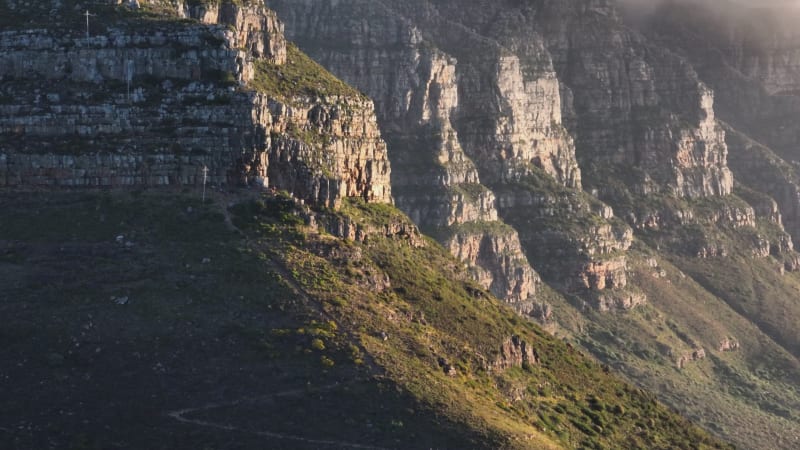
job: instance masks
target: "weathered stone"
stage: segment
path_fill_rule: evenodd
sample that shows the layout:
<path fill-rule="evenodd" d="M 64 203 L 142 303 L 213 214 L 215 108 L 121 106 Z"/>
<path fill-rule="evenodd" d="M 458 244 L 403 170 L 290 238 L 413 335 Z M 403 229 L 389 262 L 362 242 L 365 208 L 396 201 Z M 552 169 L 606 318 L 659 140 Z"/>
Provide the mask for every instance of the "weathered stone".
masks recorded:
<path fill-rule="evenodd" d="M 528 311 L 539 279 L 522 252 L 517 234 L 508 228 L 505 236 L 494 236 L 484 230 L 489 225 L 501 229 L 494 194 L 481 183 L 478 167 L 465 153 L 456 123 L 457 115 L 463 110 L 459 63 L 453 56 L 425 43 L 421 31 L 392 10 L 390 6 L 377 2 L 342 2 L 294 1 L 272 3 L 289 25 L 290 36 L 335 74 L 366 92 L 374 99 L 381 128 L 389 144 L 393 170 L 392 185 L 397 206 L 405 212 L 425 231 L 440 237 L 440 241 L 468 266 L 478 283 L 523 311 Z M 521 103 L 527 98 L 516 91 L 512 81 L 508 81 L 506 94 Z M 531 90 L 532 98 L 550 104 L 543 90 Z M 519 145 L 524 127 L 533 125 L 522 124 L 517 135 L 506 139 Z M 347 25 L 361 17 L 370 17 L 357 27 Z M 535 157 L 525 153 L 517 159 L 531 161 Z M 522 109 L 526 105 L 518 105 L 517 115 L 528 117 Z M 550 158 L 545 158 L 545 163 L 555 172 Z M 557 88 L 557 82 L 550 80 L 549 89 Z M 519 72 L 518 64 L 508 70 Z M 496 164 L 501 164 L 500 158 L 492 157 Z"/>
<path fill-rule="evenodd" d="M 727 151 L 722 130 L 714 119 L 713 94 L 698 78 L 689 64 L 676 55 L 651 45 L 623 24 L 612 2 L 601 2 L 587 12 L 579 2 L 540 2 L 532 23 L 525 23 L 519 27 L 534 28 L 543 37 L 546 47 L 551 54 L 560 80 L 569 88 L 573 102 L 570 110 L 579 161 L 595 163 L 597 167 L 624 165 L 624 170 L 637 169 L 639 175 L 627 180 L 630 189 L 641 194 L 665 192 L 684 197 L 699 197 L 730 194 L 733 185 L 731 173 L 726 164 Z M 587 20 L 593 21 L 592 32 L 588 34 L 580 24 Z M 598 172 L 592 178 L 604 176 Z"/>
<path fill-rule="evenodd" d="M 720 342 L 718 349 L 718 351 L 723 352 L 731 352 L 736 351 L 740 349 L 740 343 L 735 339 L 728 337 L 724 337 Z"/>
<path fill-rule="evenodd" d="M 489 367 L 490 370 L 501 372 L 513 367 L 522 367 L 525 365 L 534 365 L 539 363 L 539 358 L 536 352 L 532 346 L 518 336 L 513 336 L 502 343 L 500 353 Z"/>
<path fill-rule="evenodd" d="M 602 312 L 615 311 L 622 311 L 629 310 L 646 303 L 647 299 L 643 293 L 627 289 L 616 289 L 594 294 L 590 297 L 593 301 L 593 307 L 597 310 Z"/>
<path fill-rule="evenodd" d="M 512 286 L 535 286 L 535 272 L 526 268 L 529 257 L 548 274 L 549 281 L 579 285 L 587 260 L 596 262 L 630 245 L 630 231 L 622 232 L 607 224 L 586 233 L 588 240 L 577 239 L 578 231 L 552 242 L 551 236 L 564 233 L 539 221 L 535 227 L 516 217 L 523 208 L 540 217 L 563 212 L 549 202 L 515 197 L 552 195 L 521 186 L 531 176 L 544 173 L 565 189 L 581 188 L 581 178 L 572 137 L 562 123 L 569 94 L 563 91 L 545 42 L 535 30 L 506 23 L 513 15 L 487 15 L 481 2 L 444 2 L 433 0 L 415 0 L 411 2 L 278 0 L 272 3 L 287 24 L 287 33 L 327 68 L 375 98 L 379 121 L 390 146 L 393 170 L 393 190 L 399 207 L 408 213 L 424 230 L 436 234 L 452 253 L 468 263 L 476 280 L 527 314 L 534 307 L 533 288 L 521 292 Z M 523 236 L 501 237 L 503 226 L 477 232 L 474 225 L 499 220 L 510 222 Z M 604 205 L 589 213 L 610 221 L 614 215 L 610 207 Z M 506 256 L 492 249 L 515 249 L 517 239 L 523 243 L 518 254 Z M 592 209 L 580 200 L 564 202 L 578 209 Z M 564 262 L 552 262 L 565 254 L 575 255 Z M 608 286 L 624 286 L 622 276 Z M 462 195 L 466 187 L 473 195 Z M 624 266 L 625 258 L 614 260 Z M 570 194 L 581 197 L 575 189 Z"/>
<path fill-rule="evenodd" d="M 444 245 L 454 256 L 467 263 L 473 276 L 482 286 L 507 302 L 522 314 L 529 314 L 534 310 L 535 298 L 531 295 L 535 290 L 535 286 L 542 281 L 530 267 L 523 255 L 518 235 L 510 229 L 504 232 L 489 228 L 482 230 L 459 229 L 449 238 L 445 239 Z"/>
<path fill-rule="evenodd" d="M 685 368 L 688 363 L 701 360 L 706 358 L 706 351 L 702 348 L 697 348 L 685 353 L 677 360 L 676 364 L 679 369 Z"/>
<path fill-rule="evenodd" d="M 0 108 L 0 186 L 131 186 L 255 184 L 287 190 L 300 200 L 335 207 L 346 197 L 360 197 L 368 201 L 391 202 L 390 169 L 385 146 L 377 126 L 372 102 L 360 96 L 302 97 L 279 100 L 249 89 L 257 61 L 273 64 L 285 63 L 286 46 L 276 14 L 257 4 L 238 5 L 225 0 L 204 13 L 191 9 L 188 15 L 209 23 L 157 24 L 158 30 L 111 29 L 106 35 L 86 37 L 55 36 L 46 30 L 0 31 L 0 78 L 11 81 L 2 85 Z M 183 10 L 183 2 L 159 2 Z M 38 79 L 41 83 L 12 81 Z M 126 86 L 130 75 L 131 89 Z"/>

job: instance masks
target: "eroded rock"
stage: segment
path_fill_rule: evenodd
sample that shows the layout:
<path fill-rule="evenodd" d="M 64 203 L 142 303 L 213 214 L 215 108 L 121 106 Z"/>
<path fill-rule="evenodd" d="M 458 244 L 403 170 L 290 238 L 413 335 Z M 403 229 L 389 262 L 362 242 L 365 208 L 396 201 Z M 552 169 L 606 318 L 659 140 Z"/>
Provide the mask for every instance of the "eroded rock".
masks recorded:
<path fill-rule="evenodd" d="M 536 352 L 532 346 L 518 336 L 512 336 L 503 343 L 500 350 L 500 354 L 496 358 L 494 362 L 490 364 L 490 370 L 497 371 L 503 371 L 513 367 L 524 367 L 524 365 L 533 365 L 538 364 L 539 358 Z"/>

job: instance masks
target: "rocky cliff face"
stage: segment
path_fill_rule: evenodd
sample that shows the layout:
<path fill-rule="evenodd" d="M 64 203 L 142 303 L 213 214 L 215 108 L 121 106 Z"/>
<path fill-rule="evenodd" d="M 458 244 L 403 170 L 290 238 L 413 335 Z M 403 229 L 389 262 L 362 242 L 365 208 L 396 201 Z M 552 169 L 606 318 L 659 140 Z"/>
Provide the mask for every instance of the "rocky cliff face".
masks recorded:
<path fill-rule="evenodd" d="M 288 79 L 302 63 L 311 73 L 324 72 L 295 50 L 288 50 L 275 14 L 260 6 L 223 2 L 210 8 L 190 7 L 177 3 L 142 3 L 141 7 L 169 7 L 205 22 L 168 22 L 142 19 L 139 27 L 113 26 L 101 34 L 88 37 L 61 36 L 46 29 L 0 32 L 0 77 L 3 81 L 0 96 L 0 183 L 6 186 L 113 186 L 201 184 L 206 176 L 212 184 L 254 183 L 289 191 L 308 202 L 337 206 L 343 197 L 356 196 L 372 201 L 391 202 L 389 162 L 370 101 L 329 81 L 330 86 L 301 86 L 302 78 L 290 80 L 296 91 L 272 91 L 268 80 L 282 70 Z"/>
<path fill-rule="evenodd" d="M 522 233 L 522 243 L 547 239 L 550 230 L 515 226 L 516 232 L 495 224 L 497 220 L 514 221 L 519 210 L 533 206 L 513 198 L 526 193 L 511 193 L 509 186 L 522 187 L 529 178 L 545 174 L 566 190 L 580 188 L 580 177 L 572 138 L 562 124 L 561 86 L 541 40 L 518 54 L 507 52 L 498 41 L 479 35 L 462 24 L 444 18 L 427 2 L 392 4 L 381 2 L 276 1 L 272 3 L 286 22 L 289 35 L 329 69 L 375 98 L 380 124 L 390 146 L 393 163 L 393 187 L 398 205 L 426 230 L 436 235 L 453 253 L 470 264 L 477 279 L 526 313 L 534 308 L 532 282 L 538 278 L 525 259 L 534 257 L 534 263 L 556 257 L 561 250 L 550 244 L 551 253 L 540 252 L 519 243 L 515 232 Z M 585 253 L 575 238 L 562 239 L 579 254 L 566 271 L 550 270 L 556 281 L 574 284 L 592 275 L 591 252 Z M 616 259 L 617 275 L 615 283 L 595 283 L 602 288 L 624 285 L 625 259 Z M 581 203 L 575 207 L 591 215 L 589 205 Z M 547 209 L 532 214 L 547 216 Z M 498 203 L 496 191 L 505 193 Z"/>
<path fill-rule="evenodd" d="M 729 127 L 727 134 L 728 145 L 731 150 L 731 165 L 741 183 L 769 196 L 767 208 L 761 215 L 770 216 L 772 221 L 781 226 L 785 226 L 788 233 L 795 238 L 800 237 L 800 179 L 795 166 L 785 161 L 769 148 L 753 140 L 741 132 Z M 772 202 L 778 206 L 778 211 L 770 211 Z"/>
<path fill-rule="evenodd" d="M 504 341 L 499 354 L 495 359 L 495 361 L 488 366 L 489 370 L 496 371 L 503 371 L 513 367 L 523 367 L 531 365 L 535 365 L 539 363 L 539 359 L 534 349 L 530 344 L 523 340 L 518 336 L 513 336 Z"/>
<path fill-rule="evenodd" d="M 723 132 L 715 122 L 712 93 L 697 77 L 689 64 L 669 52 L 651 45 L 624 25 L 611 2 L 591 2 L 588 8 L 581 2 L 538 1 L 527 8 L 532 18 L 521 22 L 517 27 L 537 30 L 542 36 L 554 62 L 554 66 L 572 101 L 568 108 L 570 128 L 575 133 L 578 156 L 585 168 L 621 165 L 634 168 L 636 172 L 626 182 L 633 191 L 647 193 L 665 192 L 682 197 L 698 197 L 729 194 L 732 187 L 732 176 L 726 165 L 726 150 Z M 591 182 L 589 188 L 596 187 L 598 183 Z M 594 170 L 588 175 L 594 180 Z"/>
<path fill-rule="evenodd" d="M 437 236 L 442 244 L 468 265 L 476 280 L 500 297 L 508 300 L 519 310 L 526 313 L 533 309 L 533 296 L 539 279 L 522 252 L 517 233 L 499 221 L 495 194 L 485 186 L 473 159 L 465 153 L 454 117 L 462 104 L 458 81 L 457 59 L 425 42 L 420 30 L 379 2 L 338 3 L 334 2 L 301 1 L 273 3 L 288 23 L 290 36 L 334 73 L 365 91 L 374 99 L 383 134 L 390 146 L 393 170 L 392 183 L 397 205 L 427 232 Z"/>
<path fill-rule="evenodd" d="M 382 216 L 386 209 L 347 201 L 344 214 L 302 204 L 337 207 L 346 196 L 397 204 L 423 229 L 469 266 L 470 275 L 522 313 L 543 321 L 553 330 L 705 422 L 748 446 L 753 433 L 766 438 L 797 431 L 795 387 L 798 372 L 797 293 L 800 259 L 786 230 L 800 234 L 800 176 L 789 160 L 796 131 L 794 102 L 791 45 L 779 40 L 756 52 L 739 33 L 699 39 L 665 13 L 656 21 L 627 22 L 610 0 L 404 0 L 271 0 L 292 37 L 328 68 L 374 98 L 374 102 L 333 78 L 283 38 L 281 21 L 260 3 L 241 1 L 109 1 L 135 5 L 137 11 L 91 5 L 96 16 L 86 38 L 80 1 L 0 1 L 0 182 L 5 186 L 130 186 L 151 185 L 254 184 L 292 192 L 309 234 L 331 234 L 357 242 L 333 248 L 320 244 L 311 253 L 360 273 L 361 247 L 380 240 L 407 241 L 409 250 L 427 246 L 410 221 Z M 526 341 L 503 332 L 478 361 L 496 377 L 511 368 L 560 363 Z M 387 317 L 423 327 L 439 319 L 459 333 L 474 334 L 461 311 L 484 311 L 484 301 L 457 302 L 449 309 L 386 311 Z M 353 285 L 393 298 L 404 293 L 377 267 L 354 279 Z M 437 370 L 457 379 L 467 365 L 436 353 Z M 423 277 L 424 286 L 411 297 L 430 296 L 439 278 Z M 416 283 L 415 265 L 401 266 L 396 273 Z M 737 394 L 755 390 L 766 393 L 744 403 Z M 469 287 L 470 299 L 482 300 L 480 290 Z M 383 255 L 381 266 L 392 266 L 392 255 Z M 719 71 L 701 61 L 722 61 Z M 349 214 L 375 222 L 366 227 Z M 734 189 L 729 164 L 739 180 Z"/>
<path fill-rule="evenodd" d="M 398 205 L 459 258 L 470 263 L 475 278 L 557 332 L 572 336 L 594 355 L 663 395 L 699 420 L 725 424 L 715 430 L 750 445 L 735 414 L 720 413 L 735 396 L 713 398 L 695 387 L 698 375 L 727 393 L 739 388 L 729 369 L 765 380 L 752 372 L 753 358 L 795 350 L 793 334 L 785 332 L 783 317 L 791 315 L 798 258 L 787 230 L 795 230 L 797 178 L 792 168 L 748 140 L 731 121 L 729 111 L 748 109 L 750 99 L 764 118 L 790 109 L 775 97 L 748 92 L 734 104 L 692 57 L 623 16 L 613 0 L 464 0 L 411 0 L 400 2 L 353 0 L 275 0 L 271 3 L 286 22 L 287 34 L 326 67 L 375 98 L 379 124 L 388 142 L 393 168 L 392 182 Z M 543 285 L 526 305 L 513 301 L 511 283 L 496 284 L 517 272 L 502 249 L 518 248 L 550 288 Z M 787 83 L 790 66 L 783 71 L 774 68 L 782 57 L 774 57 L 763 72 L 764 84 Z M 782 142 L 790 142 L 789 119 L 781 119 L 767 130 L 783 133 Z M 744 413 L 751 418 L 770 414 L 761 410 Z M 783 105 L 784 109 L 761 107 L 771 102 Z M 729 82 L 731 93 L 745 84 Z M 771 419 L 759 422 L 774 430 Z M 503 353 L 520 354 L 510 347 Z"/>
<path fill-rule="evenodd" d="M 631 243 L 630 230 L 614 219 L 613 210 L 570 190 L 582 187 L 578 160 L 583 164 L 587 190 L 613 205 L 627 222 L 635 227 L 682 213 L 666 202 L 658 212 L 641 214 L 643 198 L 654 195 L 690 199 L 731 195 L 734 181 L 728 165 L 725 133 L 715 116 L 714 95 L 686 60 L 629 29 L 611 2 L 506 2 L 493 6 L 484 1 L 417 0 L 400 4 L 357 1 L 277 1 L 273 4 L 287 23 L 288 33 L 325 66 L 377 99 L 379 121 L 393 152 L 394 184 L 399 205 L 429 232 L 462 223 L 500 219 L 511 224 L 520 234 L 525 254 L 546 280 L 565 286 L 599 290 L 625 289 L 627 264 L 624 255 Z M 458 246 L 476 239 L 444 241 L 458 255 L 474 253 Z M 464 188 L 469 186 L 472 196 L 463 196 Z M 491 6 L 498 14 L 485 14 Z"/>
<path fill-rule="evenodd" d="M 514 229 L 499 222 L 473 222 L 449 228 L 447 231 L 450 235 L 440 236 L 443 244 L 455 256 L 466 263 L 473 278 L 500 298 L 504 299 L 521 314 L 528 315 L 532 313 L 536 306 L 534 295 L 536 287 L 541 281 L 539 275 L 533 271 L 524 253 L 517 233 Z"/>
<path fill-rule="evenodd" d="M 232 47 L 245 50 L 252 56 L 256 58 L 263 58 L 275 64 L 285 64 L 287 55 L 285 38 L 283 34 L 283 26 L 274 12 L 268 9 L 260 2 L 247 1 L 243 2 L 196 2 L 180 0 L 138 0 L 127 4 L 161 7 L 172 9 L 179 17 L 194 19 L 206 24 L 215 24 L 226 25 L 232 33 L 230 41 Z M 116 3 L 126 3 L 125 0 L 117 0 Z"/>
<path fill-rule="evenodd" d="M 662 9 L 640 21 L 648 37 L 682 55 L 692 62 L 702 79 L 716 91 L 719 117 L 727 123 L 731 166 L 738 180 L 757 190 L 768 194 L 778 201 L 787 229 L 795 239 L 800 238 L 798 210 L 800 203 L 795 192 L 798 175 L 790 162 L 796 159 L 796 143 L 799 130 L 795 119 L 800 112 L 800 98 L 796 95 L 800 84 L 800 56 L 797 52 L 798 37 L 794 25 L 798 16 L 797 11 L 783 10 L 779 13 L 772 9 L 729 3 L 723 6 L 712 2 L 698 3 L 677 2 L 670 7 Z"/>

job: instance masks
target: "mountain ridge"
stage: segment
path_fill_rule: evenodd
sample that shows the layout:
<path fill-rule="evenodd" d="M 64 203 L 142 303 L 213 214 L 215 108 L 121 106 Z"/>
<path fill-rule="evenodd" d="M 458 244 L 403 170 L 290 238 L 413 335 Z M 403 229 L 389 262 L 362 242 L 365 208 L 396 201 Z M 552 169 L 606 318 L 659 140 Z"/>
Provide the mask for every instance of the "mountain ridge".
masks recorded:
<path fill-rule="evenodd" d="M 784 167 L 774 154 L 716 118 L 712 92 L 677 49 L 629 28 L 611 1 L 504 2 L 497 15 L 485 16 L 487 1 L 416 0 L 396 5 L 353 1 L 214 1 L 62 2 L 49 5 L 4 0 L 0 7 L 19 18 L 0 34 L 0 178 L 5 219 L 0 225 L 0 277 L 14 287 L 2 307 L 20 319 L 0 338 L 7 343 L 5 378 L 18 381 L 5 419 L 22 431 L 3 434 L 11 446 L 106 447 L 114 438 L 108 430 L 123 428 L 122 445 L 172 448 L 232 439 L 247 448 L 261 445 L 479 448 L 728 448 L 611 372 L 621 373 L 712 433 L 747 447 L 791 448 L 798 424 L 796 301 L 798 257 L 782 224 L 789 202 L 753 182 L 735 187 L 725 160 L 728 152 L 749 149 L 780 174 Z M 88 6 L 106 22 L 84 37 L 80 14 L 65 21 L 51 11 L 83 11 Z M 301 48 L 356 88 L 343 84 L 285 40 L 279 16 Z M 38 416 L 22 400 L 33 384 L 45 387 L 30 405 L 46 406 Z M 125 83 L 128 60 L 134 61 L 131 95 Z M 113 392 L 113 379 L 124 379 L 130 391 Z M 207 183 L 210 204 L 196 199 Z M 158 431 L 150 438 L 138 432 L 142 425 Z M 49 60 L 67 61 L 44 70 Z"/>
<path fill-rule="evenodd" d="M 680 48 L 667 40 L 682 30 L 680 2 L 662 2 L 657 24 L 639 27 L 611 1 L 458 2 L 422 0 L 390 5 L 356 0 L 340 2 L 272 1 L 285 23 L 288 35 L 334 73 L 376 98 L 412 98 L 426 88 L 425 75 L 410 63 L 437 53 L 454 68 L 458 96 L 450 100 L 450 125 L 466 156 L 476 162 L 481 182 L 497 197 L 498 217 L 519 232 L 522 252 L 544 282 L 567 298 L 543 304 L 534 297 L 532 315 L 551 331 L 578 341 L 595 356 L 669 399 L 669 404 L 746 447 L 793 447 L 793 414 L 774 416 L 774 410 L 795 411 L 796 399 L 776 408 L 738 396 L 745 378 L 766 386 L 776 381 L 771 398 L 798 392 L 790 375 L 757 374 L 761 352 L 797 368 L 790 322 L 798 315 L 792 291 L 796 258 L 791 237 L 795 212 L 791 176 L 773 152 L 745 152 L 739 130 L 732 129 L 730 111 L 738 111 L 742 121 L 748 120 L 747 100 L 756 95 L 736 88 L 742 107 L 732 110 L 727 92 L 715 96 L 714 65 L 694 70 L 701 58 L 686 58 L 686 48 L 701 54 L 702 46 Z M 581 183 L 565 186 L 547 159 L 523 149 L 540 149 L 537 138 L 502 142 L 507 130 L 522 134 L 546 130 L 551 139 L 563 139 L 576 161 Z M 398 146 L 388 137 L 391 159 L 424 153 L 426 142 Z M 413 128 L 378 108 L 378 124 L 389 133 Z M 403 77 L 391 77 L 362 67 L 402 68 Z M 396 164 L 393 180 L 407 177 L 403 164 Z M 538 103 L 515 108 L 518 99 L 535 98 Z M 739 317 L 722 327 L 713 316 Z M 364 28 L 363 23 L 396 23 L 391 27 Z M 556 89 L 526 91 L 526 87 L 550 84 Z M 403 34 L 381 34 L 381 29 L 407 29 Z M 665 265 L 676 265 L 677 275 L 665 275 Z M 556 113 L 559 120 L 529 121 Z M 402 63 L 383 64 L 388 54 Z M 622 320 L 629 329 L 621 330 L 613 321 Z M 732 366 L 738 378 L 725 375 Z M 489 136 L 477 140 L 477 129 Z M 395 85 L 376 84 L 394 79 Z M 508 161 L 498 170 L 496 161 Z"/>

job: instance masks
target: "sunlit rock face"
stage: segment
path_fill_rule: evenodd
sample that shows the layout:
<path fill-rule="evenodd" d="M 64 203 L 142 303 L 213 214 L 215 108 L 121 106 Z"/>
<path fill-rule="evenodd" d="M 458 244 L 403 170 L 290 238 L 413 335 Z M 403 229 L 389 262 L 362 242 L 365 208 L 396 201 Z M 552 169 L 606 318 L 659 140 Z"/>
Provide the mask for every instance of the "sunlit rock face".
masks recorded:
<path fill-rule="evenodd" d="M 420 0 L 398 3 L 359 1 L 277 1 L 272 3 L 287 25 L 287 32 L 324 65 L 376 99 L 379 122 L 390 145 L 394 169 L 393 184 L 398 205 L 429 230 L 497 218 L 511 224 L 520 235 L 523 252 L 549 281 L 599 290 L 624 289 L 629 231 L 611 215 L 595 214 L 601 209 L 576 196 L 551 190 L 588 188 L 613 205 L 620 199 L 603 186 L 609 174 L 629 173 L 618 178 L 632 195 L 666 195 L 690 199 L 730 195 L 734 181 L 728 165 L 725 132 L 716 119 L 713 93 L 683 58 L 652 43 L 626 25 L 613 2 L 545 1 L 511 2 Z M 456 255 L 472 255 L 476 237 L 444 241 Z M 609 245 L 594 248 L 578 236 L 606 229 Z M 549 187 L 529 181 L 544 174 L 557 184 Z M 473 188 L 469 197 L 453 187 L 480 184 L 489 189 Z M 552 215 L 566 216 L 570 226 L 553 223 Z M 576 213 L 552 213 L 554 203 Z M 484 271 L 475 270 L 477 278 L 489 283 Z M 586 229 L 588 216 L 600 219 Z"/>
<path fill-rule="evenodd" d="M 778 202 L 785 226 L 795 239 L 800 238 L 800 201 L 797 196 L 798 172 L 791 162 L 797 160 L 797 136 L 800 131 L 796 118 L 800 111 L 800 98 L 797 94 L 800 87 L 800 37 L 796 26 L 800 21 L 799 9 L 763 2 L 756 4 L 682 1 L 675 2 L 639 19 L 639 28 L 649 39 L 686 57 L 698 71 L 700 78 L 715 91 L 717 117 L 725 122 L 730 165 L 738 181 L 771 196 Z"/>
<path fill-rule="evenodd" d="M 105 34 L 88 37 L 57 36 L 45 30 L 8 31 L 0 33 L 0 78 L 4 79 L 0 112 L 0 183 L 9 186 L 151 186 L 200 184 L 256 184 L 286 190 L 305 201 L 335 207 L 346 197 L 360 197 L 369 201 L 391 202 L 390 169 L 386 148 L 377 126 L 372 102 L 359 94 L 318 97 L 305 95 L 276 96 L 251 89 L 259 63 L 279 67 L 287 63 L 286 41 L 275 13 L 260 5 L 226 2 L 202 8 L 175 2 L 140 2 L 143 6 L 153 3 L 199 22 L 155 22 L 139 28 L 111 29 Z"/>
<path fill-rule="evenodd" d="M 485 176 L 501 177 L 504 170 L 513 172 L 515 164 L 494 154 L 487 160 L 476 159 L 465 151 L 463 129 L 459 128 L 458 119 L 466 106 L 459 79 L 463 75 L 458 58 L 426 41 L 421 29 L 379 2 L 278 1 L 273 4 L 287 24 L 288 35 L 331 71 L 373 97 L 383 135 L 389 144 L 393 170 L 392 187 L 396 204 L 426 231 L 434 235 L 457 257 L 467 264 L 476 281 L 524 313 L 531 312 L 538 279 L 522 250 L 517 232 L 500 222 L 494 193 L 482 182 Z M 494 124 L 486 136 L 493 140 L 498 133 L 513 134 L 513 124 Z M 480 171 L 476 164 L 492 164 L 492 172 Z M 509 84 L 507 94 L 513 96 L 521 95 Z M 518 161 L 534 158 L 528 154 L 515 155 Z M 518 141 L 517 137 L 506 137 L 507 142 Z M 545 160 L 552 167 L 551 158 Z"/>

